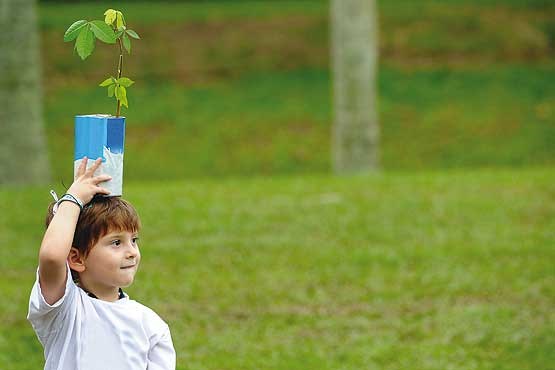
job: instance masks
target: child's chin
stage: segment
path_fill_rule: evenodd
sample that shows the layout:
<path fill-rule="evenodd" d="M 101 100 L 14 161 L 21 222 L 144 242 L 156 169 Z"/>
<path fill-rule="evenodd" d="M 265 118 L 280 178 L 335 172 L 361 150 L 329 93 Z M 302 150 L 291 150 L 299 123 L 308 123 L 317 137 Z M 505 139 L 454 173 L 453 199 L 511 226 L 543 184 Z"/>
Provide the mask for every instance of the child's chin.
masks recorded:
<path fill-rule="evenodd" d="M 120 287 L 123 288 L 130 287 L 128 286 L 132 285 L 133 281 L 134 281 L 134 277 L 132 277 L 132 278 L 121 282 Z"/>

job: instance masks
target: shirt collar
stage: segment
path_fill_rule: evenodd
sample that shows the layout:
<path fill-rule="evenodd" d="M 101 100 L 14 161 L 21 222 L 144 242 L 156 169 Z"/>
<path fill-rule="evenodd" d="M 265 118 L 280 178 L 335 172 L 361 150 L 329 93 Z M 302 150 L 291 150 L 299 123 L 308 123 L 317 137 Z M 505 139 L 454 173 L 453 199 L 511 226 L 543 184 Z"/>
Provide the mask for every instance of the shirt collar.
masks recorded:
<path fill-rule="evenodd" d="M 94 294 L 88 291 L 81 287 L 80 287 L 89 297 L 97 299 L 99 298 Z M 118 300 L 125 298 L 125 295 L 122 289 L 120 287 L 118 290 Z"/>

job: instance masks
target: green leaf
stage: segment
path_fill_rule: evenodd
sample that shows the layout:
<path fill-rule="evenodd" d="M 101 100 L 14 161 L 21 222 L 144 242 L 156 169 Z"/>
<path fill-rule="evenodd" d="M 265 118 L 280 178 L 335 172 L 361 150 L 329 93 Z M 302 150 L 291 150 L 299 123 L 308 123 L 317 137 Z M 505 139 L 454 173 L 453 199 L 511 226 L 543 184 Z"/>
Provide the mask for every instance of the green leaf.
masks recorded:
<path fill-rule="evenodd" d="M 68 42 L 73 40 L 78 37 L 79 34 L 82 28 L 83 27 L 87 24 L 87 20 L 80 20 L 75 22 L 66 30 L 66 31 L 64 35 L 64 42 Z"/>
<path fill-rule="evenodd" d="M 126 91 L 125 87 L 120 85 L 121 86 L 116 86 L 115 90 L 115 94 L 117 99 L 120 100 L 121 104 L 128 108 L 128 103 L 126 95 Z"/>
<path fill-rule="evenodd" d="M 132 53 L 131 52 L 131 43 L 129 37 L 128 38 L 127 34 L 123 34 L 122 41 L 123 39 L 123 45 L 126 50 L 127 50 L 128 54 Z"/>
<path fill-rule="evenodd" d="M 116 38 L 120 38 L 123 34 L 125 31 L 123 30 L 121 30 L 116 33 Z"/>
<path fill-rule="evenodd" d="M 136 39 L 140 39 L 139 35 L 133 30 L 129 30 L 131 29 L 127 30 L 126 29 L 126 33 L 130 36 Z"/>
<path fill-rule="evenodd" d="M 83 60 L 92 54 L 95 44 L 95 38 L 93 33 L 90 29 L 89 25 L 85 26 L 87 27 L 83 27 L 77 38 L 75 46 L 78 54 L 81 58 Z"/>
<path fill-rule="evenodd" d="M 125 23 L 124 18 L 122 12 L 118 11 L 116 11 L 116 25 L 117 29 L 119 29 L 124 26 L 125 26 Z"/>
<path fill-rule="evenodd" d="M 99 86 L 104 87 L 114 84 L 115 84 L 115 79 L 112 77 L 111 77 L 107 79 L 102 82 Z"/>
<path fill-rule="evenodd" d="M 134 81 L 126 77 L 122 77 L 117 80 L 117 83 L 122 86 L 127 87 L 132 86 L 130 85 L 134 84 Z"/>
<path fill-rule="evenodd" d="M 91 29 L 96 37 L 105 43 L 112 44 L 116 42 L 116 38 L 115 34 L 113 30 L 110 26 L 103 22 L 98 20 L 90 21 Z"/>
<path fill-rule="evenodd" d="M 113 97 L 114 95 L 115 90 L 116 86 L 117 85 L 113 84 L 109 86 L 108 87 L 108 95 L 109 97 Z"/>
<path fill-rule="evenodd" d="M 116 11 L 113 9 L 109 9 L 104 12 L 105 18 L 105 22 L 107 25 L 111 25 L 116 19 Z"/>

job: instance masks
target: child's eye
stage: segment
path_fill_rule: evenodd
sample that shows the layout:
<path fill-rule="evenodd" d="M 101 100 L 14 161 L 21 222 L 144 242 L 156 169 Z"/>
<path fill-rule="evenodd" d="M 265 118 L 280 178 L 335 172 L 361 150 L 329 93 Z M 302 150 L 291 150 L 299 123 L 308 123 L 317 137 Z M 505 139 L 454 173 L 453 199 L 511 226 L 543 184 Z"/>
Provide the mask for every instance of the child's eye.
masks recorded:
<path fill-rule="evenodd" d="M 119 240 L 114 240 L 110 243 L 115 246 L 119 246 L 121 243 L 121 241 Z"/>
<path fill-rule="evenodd" d="M 133 244 L 136 244 L 139 239 L 140 238 L 136 237 L 132 239 Z"/>

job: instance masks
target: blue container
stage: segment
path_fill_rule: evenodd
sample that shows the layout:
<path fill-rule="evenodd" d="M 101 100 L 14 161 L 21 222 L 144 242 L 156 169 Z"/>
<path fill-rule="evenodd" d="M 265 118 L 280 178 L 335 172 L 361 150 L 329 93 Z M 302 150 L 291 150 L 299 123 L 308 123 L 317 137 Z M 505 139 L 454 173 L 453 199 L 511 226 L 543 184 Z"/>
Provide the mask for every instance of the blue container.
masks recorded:
<path fill-rule="evenodd" d="M 108 174 L 113 179 L 99 185 L 106 188 L 111 192 L 110 196 L 122 196 L 123 170 L 123 162 L 125 131 L 125 117 L 117 117 L 106 115 L 79 115 L 75 117 L 75 139 L 74 162 L 74 174 L 85 156 L 89 159 L 87 167 L 91 166 L 97 158 L 101 157 L 103 162 L 99 169 L 95 173 L 95 175 Z"/>

